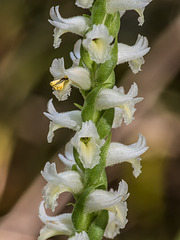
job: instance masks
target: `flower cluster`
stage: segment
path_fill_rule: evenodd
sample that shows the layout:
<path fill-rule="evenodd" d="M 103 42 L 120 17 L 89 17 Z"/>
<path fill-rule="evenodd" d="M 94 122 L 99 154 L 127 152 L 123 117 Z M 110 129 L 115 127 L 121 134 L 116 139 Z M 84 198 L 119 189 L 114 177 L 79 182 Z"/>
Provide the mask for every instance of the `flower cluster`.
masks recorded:
<path fill-rule="evenodd" d="M 128 62 L 133 74 L 141 70 L 141 66 L 144 62 L 144 56 L 149 50 L 147 38 L 138 34 L 136 43 L 132 46 L 117 42 L 117 37 L 119 30 L 121 18 L 127 10 L 135 10 L 139 15 L 139 25 L 143 25 L 144 19 L 143 12 L 151 0 L 76 0 L 75 4 L 79 7 L 89 9 L 91 15 L 78 16 L 64 19 L 60 14 L 58 6 L 52 7 L 50 11 L 51 20 L 48 21 L 54 26 L 54 48 L 58 48 L 61 43 L 61 35 L 68 32 L 74 33 L 82 37 L 75 44 L 70 56 L 72 60 L 72 66 L 66 70 L 63 59 L 54 59 L 50 68 L 53 79 L 50 83 L 56 98 L 60 101 L 65 101 L 70 95 L 72 86 L 78 88 L 84 98 L 83 106 L 76 104 L 80 109 L 73 111 L 58 113 L 54 107 L 52 99 L 48 102 L 48 109 L 44 114 L 50 121 L 48 134 L 47 138 L 48 142 L 52 142 L 55 130 L 65 127 L 74 130 L 75 134 L 65 147 L 65 155 L 59 154 L 59 158 L 66 167 L 66 171 L 58 173 L 55 164 L 47 162 L 41 174 L 47 182 L 43 190 L 43 201 L 40 205 L 39 212 L 40 218 L 45 225 L 41 230 L 38 240 L 43 240 L 56 235 L 68 235 L 70 240 L 100 240 L 103 236 L 113 239 L 127 223 L 127 211 L 128 185 L 124 180 L 120 181 L 118 190 L 107 190 L 107 180 L 105 168 L 118 163 L 127 162 L 132 164 L 134 177 L 138 177 L 141 172 L 141 156 L 147 149 L 145 138 L 140 133 L 137 142 L 130 145 L 126 145 L 111 141 L 111 128 L 118 128 L 123 122 L 128 125 L 134 120 L 135 104 L 141 101 L 143 97 L 138 97 L 138 85 L 134 82 L 126 94 L 123 87 L 116 87 L 114 69 L 116 65 Z M 76 200 L 72 214 L 61 214 L 57 216 L 50 216 L 46 214 L 45 208 L 50 208 L 53 212 L 57 206 L 57 199 L 62 192 L 71 192 Z"/>

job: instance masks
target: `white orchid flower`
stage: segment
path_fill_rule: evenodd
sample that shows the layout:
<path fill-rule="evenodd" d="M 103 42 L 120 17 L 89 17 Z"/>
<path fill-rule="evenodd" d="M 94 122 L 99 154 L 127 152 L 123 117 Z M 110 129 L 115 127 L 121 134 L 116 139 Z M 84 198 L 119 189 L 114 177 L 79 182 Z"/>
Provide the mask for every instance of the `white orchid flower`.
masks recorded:
<path fill-rule="evenodd" d="M 120 228 L 124 228 L 127 222 L 127 207 L 126 202 L 125 202 L 129 195 L 127 192 L 128 192 L 128 186 L 126 182 L 122 180 L 119 184 L 118 191 L 113 191 L 112 189 L 108 191 L 97 189 L 88 195 L 85 205 L 85 211 L 88 212 L 94 212 L 99 211 L 105 209 L 112 212 L 115 216 L 115 219 L 119 227 Z"/>
<path fill-rule="evenodd" d="M 72 61 L 73 61 L 73 66 L 79 66 L 79 62 L 81 57 L 80 50 L 81 44 L 82 42 L 80 38 L 79 41 L 78 39 L 74 46 L 73 52 L 70 52 L 70 56 Z"/>
<path fill-rule="evenodd" d="M 140 162 L 141 160 L 140 155 L 141 155 L 149 148 L 146 146 L 146 142 L 145 137 L 144 137 L 140 134 L 137 142 L 128 146 L 123 144 L 114 142 L 110 144 L 110 145 L 107 156 L 106 166 L 111 166 L 118 163 L 127 162 L 131 163 L 134 170 L 133 171 L 133 175 L 136 177 L 138 177 L 141 172 L 141 166 Z"/>
<path fill-rule="evenodd" d="M 132 97 L 125 95 L 118 91 L 117 88 L 113 88 L 115 89 L 103 89 L 98 95 L 96 99 L 96 109 L 101 111 L 102 110 L 103 110 L 116 107 L 117 106 L 119 106 L 133 99 L 132 98 Z"/>
<path fill-rule="evenodd" d="M 112 43 L 113 39 L 113 37 L 109 35 L 109 32 L 107 28 L 104 24 L 101 24 L 97 25 L 93 25 L 93 29 L 87 33 L 85 37 L 86 37 L 83 41 L 83 45 L 86 50 L 87 50 L 89 54 L 91 59 L 97 63 L 103 63 L 110 59 L 111 57 L 111 51 L 112 47 L 110 44 Z"/>
<path fill-rule="evenodd" d="M 130 124 L 133 120 L 134 118 L 134 114 L 136 110 L 134 106 L 135 106 L 136 103 L 138 103 L 144 99 L 141 97 L 136 97 L 138 94 L 138 87 L 136 83 L 133 83 L 131 86 L 131 87 L 127 94 L 124 93 L 124 89 L 125 88 L 121 87 L 120 88 L 114 87 L 114 90 L 118 91 L 120 93 L 125 96 L 127 96 L 132 99 L 123 104 L 118 106 L 121 110 L 122 112 L 121 117 L 119 120 L 119 125 L 117 125 L 115 126 L 115 121 L 116 123 L 118 122 L 117 118 L 119 117 L 120 113 L 118 113 L 116 106 L 115 109 L 115 114 L 114 118 L 113 127 L 117 127 L 121 125 L 122 120 L 122 118 L 126 125 Z"/>
<path fill-rule="evenodd" d="M 44 168 L 44 171 L 41 171 L 41 173 L 44 178 L 48 183 L 46 185 L 43 190 L 43 197 L 45 201 L 46 205 L 46 207 L 52 209 L 52 211 L 54 211 L 56 206 L 57 206 L 57 201 L 56 201 L 60 194 L 64 192 L 70 192 L 75 194 L 80 193 L 83 188 L 83 184 L 81 179 L 81 175 L 78 172 L 74 171 L 65 171 L 61 173 L 57 173 L 55 163 L 49 164 L 51 163 L 47 162 Z"/>
<path fill-rule="evenodd" d="M 148 42 L 147 38 L 140 35 L 139 34 L 136 42 L 133 46 L 129 46 L 125 44 L 119 43 L 118 46 L 118 60 L 117 64 L 128 62 L 132 72 L 136 74 L 139 71 L 141 71 L 141 65 L 144 64 L 144 60 L 143 56 L 148 53 L 148 52 L 150 49 L 148 46 Z"/>
<path fill-rule="evenodd" d="M 89 240 L 88 234 L 84 231 L 80 233 L 78 233 L 76 232 L 74 236 L 67 239 L 70 240 Z"/>
<path fill-rule="evenodd" d="M 140 97 L 136 97 L 138 93 L 138 88 L 136 83 L 133 83 L 128 93 L 126 94 L 124 93 L 124 89 L 123 87 L 117 88 L 116 86 L 112 89 L 103 89 L 98 95 L 96 101 L 96 106 L 97 110 L 102 110 L 112 108 L 116 107 L 115 108 L 115 114 L 113 124 L 113 128 L 116 128 L 120 126 L 123 120 L 127 125 L 131 123 L 134 118 L 133 115 L 136 110 L 134 107 L 135 104 L 143 100 L 141 99 L 144 99 Z"/>
<path fill-rule="evenodd" d="M 92 168 L 99 163 L 100 157 L 100 149 L 104 143 L 106 141 L 101 139 L 100 138 L 96 128 L 95 124 L 90 120 L 90 121 L 82 123 L 82 129 L 76 133 L 74 137 L 71 140 L 72 145 L 74 146 L 79 154 L 79 157 L 85 169 L 86 168 Z"/>
<path fill-rule="evenodd" d="M 91 22 L 90 18 L 82 16 L 78 16 L 70 18 L 65 18 L 67 19 L 62 18 L 59 12 L 59 6 L 55 6 L 57 7 L 52 7 L 50 10 L 50 15 L 52 19 L 53 20 L 49 20 L 50 23 L 54 26 L 55 26 L 54 33 L 54 45 L 53 43 L 54 48 L 58 48 L 60 46 L 61 40 L 60 38 L 62 34 L 69 32 L 74 33 L 81 36 L 84 36 L 85 32 L 89 29 Z"/>
<path fill-rule="evenodd" d="M 38 240 L 45 240 L 53 236 L 60 235 L 69 235 L 67 236 L 74 234 L 75 230 L 71 219 L 72 218 L 72 214 L 63 214 L 56 216 L 48 216 L 45 211 L 44 205 L 44 201 L 42 201 L 39 208 L 39 216 L 41 220 L 45 225 L 41 230 L 40 233 L 40 237 L 39 235 Z"/>
<path fill-rule="evenodd" d="M 47 137 L 47 139 L 49 143 L 53 141 L 52 140 L 54 136 L 54 131 L 60 128 L 64 128 L 63 127 L 71 129 L 76 131 L 80 129 L 82 124 L 81 111 L 77 110 L 67 112 L 59 113 L 56 111 L 52 102 L 52 99 L 50 99 L 48 103 L 48 113 L 44 112 L 44 115 L 50 119 L 49 130 Z"/>
<path fill-rule="evenodd" d="M 61 155 L 63 154 L 58 154 L 59 159 L 63 162 L 67 169 L 71 169 L 74 164 L 76 164 L 73 153 L 73 146 L 70 140 L 65 146 L 65 156 Z"/>
<path fill-rule="evenodd" d="M 94 1 L 95 0 L 76 0 L 76 3 L 75 4 L 79 7 L 86 9 L 92 7 L 92 5 Z"/>
<path fill-rule="evenodd" d="M 133 83 L 128 93 L 126 94 L 124 93 L 124 89 L 123 87 L 117 88 L 116 86 L 112 89 L 103 89 L 98 95 L 96 101 L 96 109 L 98 110 L 102 110 L 112 108 L 116 107 L 115 108 L 115 113 L 113 125 L 113 128 L 119 127 L 121 124 L 123 119 L 127 125 L 131 123 L 134 118 L 133 115 L 136 110 L 134 107 L 135 104 L 143 100 L 141 99 L 144 99 L 140 97 L 136 97 L 138 93 L 138 88 L 136 83 Z"/>
<path fill-rule="evenodd" d="M 124 14 L 124 11 L 129 10 L 134 10 L 138 13 L 140 17 L 138 18 L 139 24 L 140 25 L 142 25 L 144 22 L 144 18 L 143 14 L 145 7 L 153 0 L 137 0 L 139 1 L 131 0 L 107 0 L 107 12 L 111 14 L 114 13 L 118 11 L 122 12 L 123 14 L 119 14 L 122 15 Z"/>
<path fill-rule="evenodd" d="M 90 74 L 88 70 L 82 67 L 72 67 L 68 69 L 64 69 L 64 59 L 62 58 L 60 59 L 54 59 L 50 68 L 51 73 L 54 78 L 54 80 L 50 82 L 50 84 L 54 90 L 53 93 L 57 98 L 59 101 L 63 101 L 67 99 L 70 94 L 71 89 L 71 85 L 78 88 L 86 90 L 90 89 L 91 85 Z"/>

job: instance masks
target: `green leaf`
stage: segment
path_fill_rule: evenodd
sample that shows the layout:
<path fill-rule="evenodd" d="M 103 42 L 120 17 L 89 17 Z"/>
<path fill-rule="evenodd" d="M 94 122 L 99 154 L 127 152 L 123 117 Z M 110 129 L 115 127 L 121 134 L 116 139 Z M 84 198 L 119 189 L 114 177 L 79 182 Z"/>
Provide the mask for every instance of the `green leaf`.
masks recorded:
<path fill-rule="evenodd" d="M 120 27 L 120 16 L 118 11 L 117 13 L 113 14 L 107 14 L 105 22 L 105 24 L 109 32 L 109 35 L 112 35 L 114 38 L 117 37 Z"/>
<path fill-rule="evenodd" d="M 75 106 L 81 110 L 82 108 L 82 106 L 76 103 L 74 103 Z"/>
<path fill-rule="evenodd" d="M 96 25 L 104 23 L 106 15 L 106 0 L 96 0 L 96 1 L 92 8 L 92 24 L 95 24 Z"/>
<path fill-rule="evenodd" d="M 82 163 L 81 162 L 79 158 L 79 155 L 76 149 L 77 148 L 73 148 L 73 153 L 75 161 L 79 168 L 83 171 L 85 170 Z M 74 166 L 74 165 L 73 164 L 73 166 Z"/>
<path fill-rule="evenodd" d="M 104 210 L 100 211 L 98 215 L 91 225 L 88 232 L 88 237 L 89 235 L 90 240 L 99 240 L 103 238 L 104 232 L 108 222 L 109 214 L 108 216 L 108 212 L 107 210 Z"/>
<path fill-rule="evenodd" d="M 100 112 L 95 110 L 95 101 L 97 96 L 99 92 L 102 88 L 102 86 L 97 86 L 99 87 L 94 88 L 86 97 L 82 110 L 82 118 L 84 122 L 86 121 L 93 120 L 91 121 L 96 122 L 98 118 L 100 113 L 98 113 Z"/>
<path fill-rule="evenodd" d="M 103 139 L 107 137 L 111 131 L 113 121 L 114 117 L 114 110 L 112 107 L 111 109 L 105 110 L 98 122 L 97 125 L 97 130 L 99 135 L 101 139 Z"/>
<path fill-rule="evenodd" d="M 80 54 L 81 54 L 80 65 L 81 66 L 83 67 L 83 62 L 87 68 L 91 71 L 93 66 L 93 62 L 94 63 L 90 58 L 88 51 L 86 51 L 86 49 L 82 46 L 84 45 L 81 45 Z"/>
<path fill-rule="evenodd" d="M 73 210 L 72 217 L 72 219 L 74 226 L 78 232 L 85 231 L 87 231 L 91 223 L 95 217 L 95 213 L 87 213 L 84 211 L 85 203 L 87 196 L 94 190 L 96 186 L 94 185 L 87 188 L 86 188 L 84 192 L 80 195 L 76 202 L 75 206 Z"/>

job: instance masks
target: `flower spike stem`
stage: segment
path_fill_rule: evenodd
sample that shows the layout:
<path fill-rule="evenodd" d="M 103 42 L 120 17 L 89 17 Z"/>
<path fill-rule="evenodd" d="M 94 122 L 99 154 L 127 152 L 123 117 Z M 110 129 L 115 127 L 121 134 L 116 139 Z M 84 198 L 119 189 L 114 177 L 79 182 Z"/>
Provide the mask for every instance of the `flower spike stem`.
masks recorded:
<path fill-rule="evenodd" d="M 116 65 L 128 62 L 133 74 L 141 70 L 141 66 L 144 62 L 144 56 L 149 51 L 148 40 L 144 37 L 139 35 L 135 44 L 131 46 L 118 42 L 118 35 L 120 27 L 120 19 L 127 10 L 135 10 L 139 15 L 139 25 L 143 25 L 144 19 L 143 12 L 151 0 L 140 0 L 136 3 L 132 0 L 79 0 L 74 2 L 78 7 L 89 8 L 90 15 L 86 15 L 69 18 L 62 18 L 59 6 L 52 7 L 50 11 L 51 18 L 49 22 L 54 26 L 54 48 L 58 48 L 61 43 L 61 35 L 67 32 L 73 32 L 81 37 L 74 45 L 74 49 L 70 54 L 73 66 L 66 70 L 63 58 L 53 60 L 50 71 L 53 77 L 50 83 L 55 97 L 60 101 L 65 101 L 70 95 L 72 86 L 78 88 L 84 99 L 83 107 L 76 103 L 77 110 L 58 114 L 51 99 L 48 104 L 48 112 L 43 114 L 50 120 L 48 137 L 48 142 L 52 142 L 56 130 L 63 127 L 69 128 L 75 131 L 74 137 L 65 145 L 65 155 L 59 154 L 60 159 L 67 168 L 62 174 L 57 172 L 55 163 L 46 163 L 44 170 L 41 172 L 47 183 L 43 190 L 44 201 L 40 204 L 39 213 L 40 218 L 45 225 L 41 230 L 38 240 L 43 240 L 56 235 L 68 235 L 70 240 L 101 240 L 104 236 L 113 239 L 127 223 L 127 211 L 128 185 L 124 180 L 120 181 L 118 190 L 108 190 L 108 183 L 105 168 L 118 163 L 127 162 L 132 164 L 134 177 L 138 177 L 141 172 L 141 155 L 148 149 L 145 138 L 140 134 L 137 142 L 128 146 L 120 143 L 111 143 L 111 129 L 119 127 L 123 122 L 128 125 L 134 120 L 135 104 L 144 99 L 138 96 L 138 88 L 135 82 L 126 94 L 124 88 L 115 86 L 115 76 L 114 69 Z M 57 205 L 57 199 L 60 194 L 68 191 L 74 195 L 75 201 L 73 212 L 52 217 L 46 214 L 45 208 L 50 208 L 53 212 Z"/>

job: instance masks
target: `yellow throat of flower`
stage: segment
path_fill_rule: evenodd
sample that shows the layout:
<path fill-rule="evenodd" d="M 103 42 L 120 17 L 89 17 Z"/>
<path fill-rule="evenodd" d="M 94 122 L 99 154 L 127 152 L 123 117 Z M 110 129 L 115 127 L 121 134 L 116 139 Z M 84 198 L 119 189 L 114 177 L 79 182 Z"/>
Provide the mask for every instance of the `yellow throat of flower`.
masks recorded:
<path fill-rule="evenodd" d="M 50 82 L 50 86 L 52 86 L 54 90 L 58 90 L 59 91 L 63 90 L 64 86 L 66 81 L 69 81 L 68 77 L 66 75 L 64 78 L 56 80 L 54 80 Z"/>

